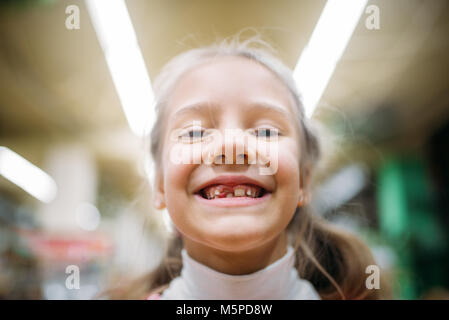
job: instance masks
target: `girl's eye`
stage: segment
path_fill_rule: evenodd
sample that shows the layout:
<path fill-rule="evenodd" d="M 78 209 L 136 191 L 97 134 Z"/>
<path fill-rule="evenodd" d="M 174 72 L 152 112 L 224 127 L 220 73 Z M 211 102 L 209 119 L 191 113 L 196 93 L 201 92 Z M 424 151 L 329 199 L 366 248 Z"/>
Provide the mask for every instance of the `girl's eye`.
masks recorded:
<path fill-rule="evenodd" d="M 271 128 L 260 128 L 254 130 L 254 134 L 259 138 L 268 139 L 279 136 L 279 133 L 277 129 Z"/>
<path fill-rule="evenodd" d="M 178 137 L 184 142 L 195 142 L 202 139 L 203 138 L 205 134 L 205 130 L 201 128 L 190 128 L 192 129 L 187 129 Z"/>

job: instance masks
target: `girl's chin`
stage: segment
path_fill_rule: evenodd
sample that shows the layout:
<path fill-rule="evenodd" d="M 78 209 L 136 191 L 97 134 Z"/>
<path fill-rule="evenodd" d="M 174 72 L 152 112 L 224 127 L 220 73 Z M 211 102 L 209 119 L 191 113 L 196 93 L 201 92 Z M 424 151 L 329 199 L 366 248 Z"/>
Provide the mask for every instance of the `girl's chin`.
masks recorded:
<path fill-rule="evenodd" d="M 240 251 L 246 248 L 250 248 L 266 241 L 268 236 L 278 233 L 280 228 L 281 222 L 276 220 L 271 223 L 267 221 L 256 214 L 243 214 L 219 214 L 207 217 L 201 215 L 196 221 L 196 225 L 191 226 L 190 234 L 196 234 L 196 239 L 203 239 L 203 241 L 212 244 L 212 247 L 225 249 L 229 251 Z"/>
<path fill-rule="evenodd" d="M 217 230 L 212 234 L 207 234 L 207 246 L 220 250 L 230 252 L 240 252 L 252 249 L 267 241 L 266 234 L 261 234 L 254 229 L 250 230 L 246 230 L 242 229 L 238 231 L 232 230 L 227 230 L 223 229 L 221 230 Z"/>

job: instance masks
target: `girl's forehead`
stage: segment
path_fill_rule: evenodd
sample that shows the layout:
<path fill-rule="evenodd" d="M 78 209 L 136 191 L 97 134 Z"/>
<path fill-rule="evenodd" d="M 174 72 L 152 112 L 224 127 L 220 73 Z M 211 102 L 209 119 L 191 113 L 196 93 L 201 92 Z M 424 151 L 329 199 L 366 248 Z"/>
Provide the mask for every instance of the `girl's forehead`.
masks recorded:
<path fill-rule="evenodd" d="M 172 89 L 167 106 L 171 110 L 167 110 L 169 114 L 173 114 L 180 108 L 185 105 L 209 102 L 215 104 L 222 104 L 227 105 L 234 104 L 241 105 L 264 101 L 273 103 L 285 109 L 286 111 L 291 113 L 294 100 L 292 95 L 285 84 L 270 70 L 261 64 L 244 57 L 225 56 L 227 57 L 219 57 L 196 66 L 188 71 L 180 77 Z"/>

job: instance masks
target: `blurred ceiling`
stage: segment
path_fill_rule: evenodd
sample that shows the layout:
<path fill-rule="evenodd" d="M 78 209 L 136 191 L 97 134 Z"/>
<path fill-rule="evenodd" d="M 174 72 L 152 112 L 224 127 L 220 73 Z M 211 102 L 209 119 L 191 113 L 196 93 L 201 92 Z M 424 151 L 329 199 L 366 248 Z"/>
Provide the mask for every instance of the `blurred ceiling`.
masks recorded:
<path fill-rule="evenodd" d="M 0 9 L 0 144 L 7 146 L 39 165 L 43 160 L 45 149 L 52 144 L 70 142 L 86 144 L 104 162 L 120 163 L 123 170 L 128 170 L 143 145 L 131 135 L 103 55 L 84 2 L 71 0 L 67 1 L 27 1 L 22 6 L 8 0 Z M 380 30 L 368 30 L 363 22 L 368 15 L 363 15 L 322 99 L 316 118 L 327 123 L 343 122 L 367 135 L 373 141 L 388 141 L 401 146 L 419 144 L 448 117 L 449 113 L 449 18 L 449 2 L 442 0 L 380 0 L 368 2 L 380 8 Z M 302 50 L 306 44 L 325 4 L 325 0 L 230 0 L 224 1 L 196 0 L 192 1 L 128 0 L 127 5 L 150 76 L 153 80 L 161 68 L 171 57 L 187 49 L 235 34 L 244 28 L 254 27 L 272 44 L 286 64 L 293 68 Z M 65 25 L 65 7 L 74 3 L 80 7 L 81 26 L 80 30 L 66 30 Z M 5 188 L 6 182 L 0 179 L 0 187 Z"/>

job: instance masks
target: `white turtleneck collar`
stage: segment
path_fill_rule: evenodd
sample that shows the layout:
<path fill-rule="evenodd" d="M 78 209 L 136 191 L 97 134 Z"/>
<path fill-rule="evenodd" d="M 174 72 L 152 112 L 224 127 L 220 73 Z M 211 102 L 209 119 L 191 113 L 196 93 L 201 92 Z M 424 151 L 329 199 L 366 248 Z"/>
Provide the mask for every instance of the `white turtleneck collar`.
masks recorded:
<path fill-rule="evenodd" d="M 299 278 L 297 270 L 294 266 L 295 256 L 293 247 L 288 246 L 286 254 L 281 258 L 277 260 L 263 269 L 250 274 L 242 275 L 231 275 L 219 272 L 205 265 L 200 263 L 189 256 L 185 249 L 182 250 L 182 254 L 183 268 L 180 276 L 172 280 L 169 287 L 162 294 L 161 299 L 172 300 L 194 300 L 198 299 L 211 300 L 264 300 L 268 299 L 279 300 L 312 300 L 321 299 L 310 282 Z"/>

